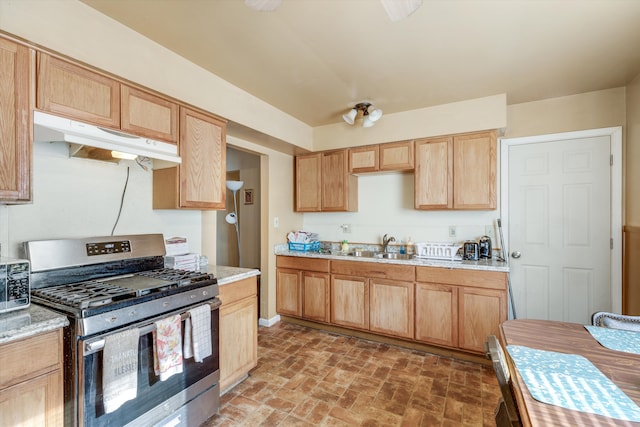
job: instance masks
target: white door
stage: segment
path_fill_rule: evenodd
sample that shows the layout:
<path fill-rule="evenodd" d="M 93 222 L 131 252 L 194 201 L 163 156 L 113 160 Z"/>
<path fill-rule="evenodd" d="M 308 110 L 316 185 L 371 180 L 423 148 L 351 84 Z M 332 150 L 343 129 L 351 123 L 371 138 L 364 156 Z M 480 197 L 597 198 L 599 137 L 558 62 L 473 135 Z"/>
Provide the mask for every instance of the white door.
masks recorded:
<path fill-rule="evenodd" d="M 588 323 L 593 312 L 601 310 L 619 311 L 621 306 L 621 264 L 618 249 L 621 243 L 620 167 L 611 168 L 611 158 L 618 144 L 609 132 L 578 132 L 540 137 L 502 140 L 503 171 L 503 215 L 507 213 L 506 230 L 513 300 L 517 317 Z"/>

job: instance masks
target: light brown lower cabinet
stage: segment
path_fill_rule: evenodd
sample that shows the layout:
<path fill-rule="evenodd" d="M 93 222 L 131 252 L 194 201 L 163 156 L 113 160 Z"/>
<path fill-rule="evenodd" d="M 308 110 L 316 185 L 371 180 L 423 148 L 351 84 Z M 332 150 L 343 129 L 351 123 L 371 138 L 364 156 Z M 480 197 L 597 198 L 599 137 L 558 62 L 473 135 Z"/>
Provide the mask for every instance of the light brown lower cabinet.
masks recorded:
<path fill-rule="evenodd" d="M 329 322 L 330 318 L 330 276 L 326 273 L 302 272 L 302 287 L 303 293 L 302 318 L 323 322 Z"/>
<path fill-rule="evenodd" d="M 58 329 L 20 340 L 0 345 L 0 426 L 59 426 L 63 425 L 62 330 Z"/>
<path fill-rule="evenodd" d="M 301 317 L 302 313 L 302 290 L 301 286 L 302 276 L 302 271 L 279 268 L 277 269 L 276 292 L 276 311 L 280 314 L 288 315 L 297 317 Z"/>
<path fill-rule="evenodd" d="M 369 331 L 395 336 L 412 339 L 414 336 L 414 282 L 403 282 L 378 279 L 370 279 L 369 284 L 370 299 L 369 312 Z"/>
<path fill-rule="evenodd" d="M 465 287 L 460 290 L 459 299 L 459 323 L 460 327 L 459 340 L 459 347 L 463 349 L 478 352 L 484 351 L 484 343 L 488 335 L 495 335 L 499 333 L 499 324 L 507 320 L 507 309 L 506 292 L 501 290 L 474 288 Z"/>
<path fill-rule="evenodd" d="M 276 310 L 279 314 L 304 318 L 315 321 L 324 322 L 329 322 L 330 318 L 329 311 L 329 260 L 286 256 L 277 256 L 276 261 Z"/>
<path fill-rule="evenodd" d="M 492 271 L 442 268 L 355 261 L 335 261 L 298 257 L 277 256 L 276 304 L 278 313 L 285 315 L 398 338 L 480 354 L 484 353 L 484 343 L 488 335 L 497 334 L 500 323 L 507 321 L 507 273 Z M 300 270 L 299 266 L 322 272 Z"/>
<path fill-rule="evenodd" d="M 415 310 L 415 339 L 418 341 L 451 347 L 458 347 L 458 287 L 454 286 L 426 283 L 416 283 Z"/>
<path fill-rule="evenodd" d="M 220 390 L 223 392 L 247 375 L 249 371 L 257 365 L 257 336 L 258 322 L 257 281 L 256 277 L 252 277 L 220 286 L 220 298 L 222 302 L 220 310 Z"/>
<path fill-rule="evenodd" d="M 367 278 L 359 277 L 331 275 L 331 323 L 342 326 L 353 328 L 369 330 L 369 282 Z"/>
<path fill-rule="evenodd" d="M 416 340 L 433 344 L 449 346 L 476 353 L 483 353 L 486 336 L 499 333 L 499 324 L 507 320 L 507 282 L 506 273 L 493 271 L 436 268 L 432 267 L 416 267 L 417 294 L 416 311 Z"/>

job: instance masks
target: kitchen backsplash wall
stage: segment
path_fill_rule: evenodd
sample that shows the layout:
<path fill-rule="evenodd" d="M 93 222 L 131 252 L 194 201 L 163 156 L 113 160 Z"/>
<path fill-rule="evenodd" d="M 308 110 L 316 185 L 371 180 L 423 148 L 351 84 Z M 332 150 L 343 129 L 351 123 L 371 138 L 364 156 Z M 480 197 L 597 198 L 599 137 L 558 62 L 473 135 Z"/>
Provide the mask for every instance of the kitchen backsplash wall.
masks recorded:
<path fill-rule="evenodd" d="M 3 256 L 17 257 L 22 255 L 20 248 L 23 241 L 43 239 L 110 235 L 117 218 L 128 168 L 130 174 L 121 214 L 114 235 L 149 233 L 163 233 L 165 237 L 187 236 L 191 252 L 199 252 L 201 248 L 201 211 L 152 210 L 152 170 L 145 171 L 133 161 L 123 161 L 119 164 L 83 159 L 69 158 L 67 145 L 63 143 L 35 143 L 34 150 L 33 182 L 34 192 L 32 204 L 0 207 L 0 238 Z"/>
<path fill-rule="evenodd" d="M 478 238 L 486 234 L 486 226 L 490 226 L 494 237 L 498 235 L 495 223 L 500 211 L 422 211 L 414 209 L 414 174 L 389 173 L 385 174 L 362 175 L 358 177 L 358 212 L 344 213 L 305 213 L 304 218 L 304 230 L 318 232 L 322 240 L 339 241 L 346 240 L 357 243 L 380 243 L 385 233 L 394 236 L 398 243 L 411 237 L 414 242 L 459 242 Z M 455 227 L 456 237 L 449 237 L 450 226 Z M 350 225 L 350 233 L 343 233 L 342 225 Z M 494 238 L 493 247 L 499 246 Z"/>

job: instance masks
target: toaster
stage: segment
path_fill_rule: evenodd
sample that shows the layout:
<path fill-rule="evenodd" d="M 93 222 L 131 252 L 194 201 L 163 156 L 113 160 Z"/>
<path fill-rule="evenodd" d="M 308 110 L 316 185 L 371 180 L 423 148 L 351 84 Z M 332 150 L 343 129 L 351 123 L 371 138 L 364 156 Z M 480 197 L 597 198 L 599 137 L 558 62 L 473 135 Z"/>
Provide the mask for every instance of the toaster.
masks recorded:
<path fill-rule="evenodd" d="M 466 260 L 478 260 L 479 258 L 479 246 L 477 242 L 473 241 L 474 242 L 470 241 L 469 242 L 465 242 L 463 246 L 463 259 Z"/>
<path fill-rule="evenodd" d="M 5 258 L 0 258 L 0 313 L 16 310 L 29 307 L 30 303 L 30 265 L 28 260 Z"/>

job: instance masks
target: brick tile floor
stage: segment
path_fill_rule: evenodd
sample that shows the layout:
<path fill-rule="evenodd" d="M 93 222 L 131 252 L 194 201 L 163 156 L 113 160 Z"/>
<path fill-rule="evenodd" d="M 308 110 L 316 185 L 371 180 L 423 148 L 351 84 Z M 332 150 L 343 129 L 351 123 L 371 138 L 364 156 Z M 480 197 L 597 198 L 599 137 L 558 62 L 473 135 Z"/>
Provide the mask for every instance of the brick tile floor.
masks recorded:
<path fill-rule="evenodd" d="M 492 367 L 380 343 L 329 333 L 292 324 L 281 322 L 274 327 L 259 327 L 258 366 L 250 372 L 249 377 L 222 397 L 219 414 L 209 419 L 200 427 L 230 426 L 495 426 L 493 413 L 501 394 Z"/>

